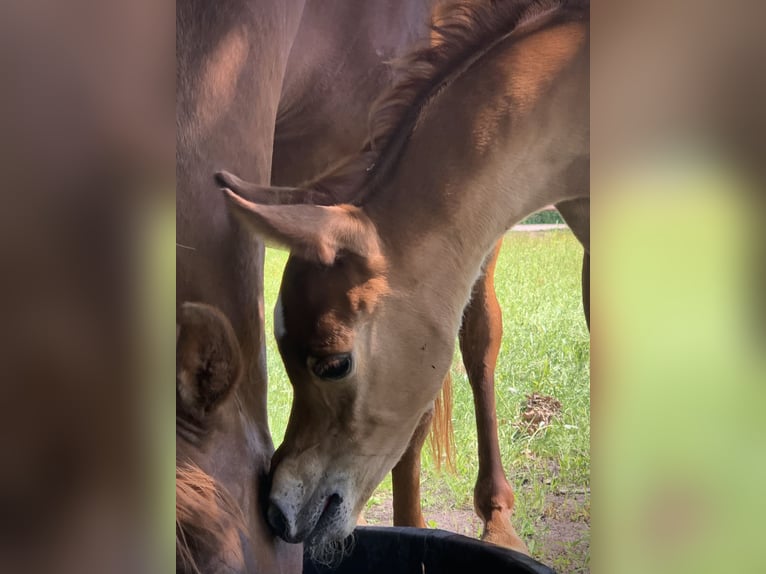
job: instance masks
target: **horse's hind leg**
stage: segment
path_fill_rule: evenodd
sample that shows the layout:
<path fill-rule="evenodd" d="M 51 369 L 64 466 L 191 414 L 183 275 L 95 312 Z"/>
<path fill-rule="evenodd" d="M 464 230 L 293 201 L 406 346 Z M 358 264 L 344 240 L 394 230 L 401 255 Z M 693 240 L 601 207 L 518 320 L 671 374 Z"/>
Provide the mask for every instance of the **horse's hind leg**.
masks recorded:
<path fill-rule="evenodd" d="M 502 315 L 494 290 L 494 272 L 497 259 L 502 243 L 502 239 L 487 258 L 481 275 L 474 286 L 471 301 L 465 310 L 460 333 L 460 345 L 464 362 L 473 394 L 478 435 L 479 471 L 474 493 L 474 507 L 485 526 L 482 538 L 487 541 L 527 553 L 527 547 L 514 530 L 510 520 L 514 503 L 514 493 L 506 478 L 500 454 L 495 403 L 494 378 L 496 364 L 502 336 Z"/>
<path fill-rule="evenodd" d="M 573 233 L 583 246 L 584 250 L 582 273 L 582 291 L 583 307 L 587 324 L 590 328 L 590 268 L 589 264 L 590 216 L 590 212 L 589 197 L 565 201 L 556 204 L 556 208 L 562 216 Z"/>
<path fill-rule="evenodd" d="M 425 414 L 416 428 L 406 451 L 392 471 L 393 503 L 393 522 L 395 526 L 407 526 L 422 527 L 426 526 L 420 503 L 420 486 L 421 454 L 422 448 L 428 433 L 433 416 L 433 409 L 429 409 Z"/>

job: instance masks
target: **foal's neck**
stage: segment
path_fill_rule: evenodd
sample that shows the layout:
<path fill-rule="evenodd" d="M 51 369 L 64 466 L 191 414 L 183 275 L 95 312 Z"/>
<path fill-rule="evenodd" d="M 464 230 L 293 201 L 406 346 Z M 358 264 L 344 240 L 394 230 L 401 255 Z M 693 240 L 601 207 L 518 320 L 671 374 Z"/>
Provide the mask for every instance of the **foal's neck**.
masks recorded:
<path fill-rule="evenodd" d="M 417 277 L 419 283 L 454 291 L 456 312 L 461 312 L 485 256 L 502 233 L 525 216 L 552 203 L 587 194 L 588 118 L 587 56 L 587 30 L 584 23 L 560 23 L 508 38 L 444 87 L 422 111 L 412 135 L 397 164 L 378 193 L 372 194 L 365 206 L 389 248 L 393 268 L 404 269 L 403 277 Z"/>

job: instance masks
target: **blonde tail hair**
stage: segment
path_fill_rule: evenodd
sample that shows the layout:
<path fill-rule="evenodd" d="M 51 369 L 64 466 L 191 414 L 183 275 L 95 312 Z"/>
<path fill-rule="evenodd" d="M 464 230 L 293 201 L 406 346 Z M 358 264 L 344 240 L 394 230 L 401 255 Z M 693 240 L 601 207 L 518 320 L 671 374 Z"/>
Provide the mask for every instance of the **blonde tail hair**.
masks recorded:
<path fill-rule="evenodd" d="M 441 392 L 437 397 L 434 403 L 434 412 L 430 434 L 430 442 L 431 452 L 437 469 L 441 470 L 442 464 L 446 464 L 447 469 L 455 474 L 455 441 L 452 417 L 452 381 L 450 373 L 447 373 L 443 383 Z"/>

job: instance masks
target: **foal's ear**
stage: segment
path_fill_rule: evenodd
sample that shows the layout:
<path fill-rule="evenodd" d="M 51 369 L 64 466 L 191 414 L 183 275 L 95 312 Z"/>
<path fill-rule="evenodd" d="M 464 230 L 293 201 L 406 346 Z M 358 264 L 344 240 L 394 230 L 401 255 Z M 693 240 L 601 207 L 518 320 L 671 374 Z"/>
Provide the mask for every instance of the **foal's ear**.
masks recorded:
<path fill-rule="evenodd" d="M 196 303 L 184 303 L 178 312 L 177 323 L 176 364 L 177 409 L 201 421 L 228 397 L 240 378 L 242 363 L 239 345 L 230 322 L 221 312 L 210 306 Z"/>
<path fill-rule="evenodd" d="M 227 188 L 242 198 L 253 203 L 264 205 L 291 205 L 300 204 L 333 205 L 341 202 L 328 192 L 308 188 L 276 187 L 264 186 L 248 182 L 227 171 L 220 171 L 215 174 L 216 182 L 223 188 Z"/>
<path fill-rule="evenodd" d="M 368 258 L 379 253 L 379 245 L 377 233 L 373 224 L 360 208 L 346 204 L 342 205 L 322 206 L 306 204 L 300 205 L 264 205 L 248 201 L 227 188 L 225 192 L 232 210 L 240 220 L 268 243 L 289 249 L 296 256 L 327 265 L 332 265 L 340 251 L 346 251 Z"/>

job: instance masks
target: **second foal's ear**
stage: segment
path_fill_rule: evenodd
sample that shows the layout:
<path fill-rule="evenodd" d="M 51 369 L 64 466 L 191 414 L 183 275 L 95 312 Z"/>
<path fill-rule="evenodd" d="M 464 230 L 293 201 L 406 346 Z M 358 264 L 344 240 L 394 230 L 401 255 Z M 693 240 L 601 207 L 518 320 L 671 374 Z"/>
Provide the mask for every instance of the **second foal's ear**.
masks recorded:
<path fill-rule="evenodd" d="M 224 189 L 230 206 L 235 215 L 251 230 L 270 244 L 286 248 L 298 257 L 331 266 L 339 253 L 345 251 L 367 258 L 374 256 L 379 252 L 379 243 L 377 233 L 373 224 L 360 208 L 349 205 L 337 205 L 325 206 L 308 204 L 292 205 L 267 205 L 251 202 L 229 189 Z"/>
<path fill-rule="evenodd" d="M 177 314 L 176 368 L 177 410 L 201 422 L 231 394 L 241 376 L 242 362 L 240 349 L 236 336 L 228 319 L 218 310 L 208 305 L 193 303 L 183 303 Z"/>

